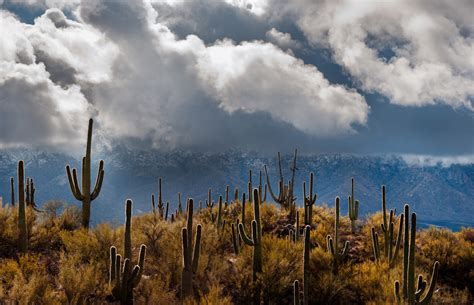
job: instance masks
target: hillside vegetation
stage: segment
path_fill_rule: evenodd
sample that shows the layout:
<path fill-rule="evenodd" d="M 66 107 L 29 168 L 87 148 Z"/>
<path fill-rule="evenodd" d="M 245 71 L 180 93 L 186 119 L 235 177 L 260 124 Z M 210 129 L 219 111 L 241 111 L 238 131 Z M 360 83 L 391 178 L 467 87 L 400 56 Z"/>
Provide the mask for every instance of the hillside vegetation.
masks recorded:
<path fill-rule="evenodd" d="M 113 227 L 106 223 L 90 228 L 90 219 L 95 200 L 100 194 L 105 174 L 104 161 L 99 162 L 96 178 L 92 181 L 91 158 L 92 119 L 89 123 L 87 147 L 80 172 L 67 165 L 66 170 L 71 192 L 82 204 L 82 208 L 52 200 L 40 206 L 35 201 L 36 188 L 34 180 L 26 176 L 24 162 L 18 161 L 17 179 L 11 178 L 11 199 L 8 205 L 0 205 L 0 304 L 260 304 L 469 304 L 474 301 L 474 228 L 465 228 L 456 233 L 446 229 L 432 228 L 417 231 L 417 215 L 406 204 L 402 214 L 387 206 L 385 185 L 381 191 L 381 211 L 360 220 L 356 186 L 353 178 L 351 193 L 347 198 L 347 215 L 340 213 L 343 200 L 336 196 L 333 207 L 317 204 L 313 172 L 303 186 L 302 207 L 297 206 L 294 190 L 297 155 L 296 151 L 290 168 L 291 176 L 284 178 L 280 157 L 278 153 L 278 191 L 273 188 L 265 165 L 266 184 L 261 173 L 256 184 L 250 171 L 247 192 L 226 188 L 223 196 L 215 197 L 211 188 L 204 203 L 179 197 L 177 210 L 172 212 L 162 193 L 162 181 L 160 177 L 157 197 L 151 196 L 150 212 L 133 217 L 133 201 L 127 198 L 124 207 L 124 226 Z"/>

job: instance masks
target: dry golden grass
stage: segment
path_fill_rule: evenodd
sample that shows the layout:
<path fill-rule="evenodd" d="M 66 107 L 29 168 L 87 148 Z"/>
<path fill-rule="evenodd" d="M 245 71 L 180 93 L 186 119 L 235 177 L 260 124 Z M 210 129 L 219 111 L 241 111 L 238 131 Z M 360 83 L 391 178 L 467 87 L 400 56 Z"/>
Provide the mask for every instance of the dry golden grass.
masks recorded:
<path fill-rule="evenodd" d="M 123 227 L 113 228 L 106 224 L 101 224 L 90 230 L 79 229 L 80 219 L 77 208 L 65 207 L 60 215 L 56 211 L 58 204 L 51 204 L 46 213 L 36 215 L 34 211 L 28 209 L 30 250 L 27 254 L 18 255 L 16 249 L 18 231 L 16 224 L 17 210 L 6 207 L 0 208 L 0 304 L 108 304 L 111 291 L 108 283 L 109 247 L 115 244 L 119 253 L 123 252 Z M 303 281 L 303 243 L 290 243 L 283 227 L 291 224 L 285 213 L 274 205 L 264 204 L 261 209 L 263 232 L 263 271 L 256 283 L 252 283 L 252 247 L 244 246 L 238 256 L 233 253 L 230 224 L 240 218 L 241 204 L 237 201 L 224 211 L 225 228 L 219 231 L 210 220 L 210 210 L 204 207 L 200 213 L 195 210 L 194 225 L 202 224 L 202 247 L 199 267 L 194 278 L 194 297 L 183 304 L 252 304 L 257 290 L 262 292 L 260 296 L 265 304 L 293 304 L 293 280 Z M 334 233 L 334 217 L 332 209 L 325 206 L 315 206 L 311 238 L 310 269 L 311 277 L 310 304 L 390 304 L 394 303 L 393 282 L 401 277 L 402 271 L 401 255 L 393 270 L 384 262 L 377 263 L 373 262 L 370 229 L 374 225 L 377 229 L 381 221 L 381 213 L 370 215 L 364 220 L 359 221 L 356 234 L 350 234 L 350 222 L 346 216 L 341 218 L 341 245 L 347 239 L 353 249 L 337 275 L 332 274 L 330 254 L 326 250 L 326 236 Z M 135 291 L 135 304 L 181 304 L 179 299 L 182 267 L 181 230 L 185 225 L 184 215 L 178 217 L 174 223 L 166 222 L 156 215 L 151 213 L 133 217 L 132 228 L 133 263 L 136 263 L 140 243 L 148 245 L 143 278 Z M 432 304 L 473 304 L 474 262 L 473 229 L 465 229 L 457 233 L 442 229 L 431 228 L 417 232 L 417 272 L 429 278 L 434 261 L 438 260 L 441 264 L 440 275 Z M 252 204 L 246 204 L 246 230 L 250 230 L 250 222 L 253 217 Z"/>

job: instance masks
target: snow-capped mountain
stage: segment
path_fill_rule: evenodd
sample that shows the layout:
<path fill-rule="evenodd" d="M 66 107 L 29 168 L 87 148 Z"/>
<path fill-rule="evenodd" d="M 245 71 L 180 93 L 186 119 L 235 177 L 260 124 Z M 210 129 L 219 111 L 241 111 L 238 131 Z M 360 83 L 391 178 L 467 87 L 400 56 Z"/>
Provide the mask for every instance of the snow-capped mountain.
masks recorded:
<path fill-rule="evenodd" d="M 346 197 L 350 194 L 350 181 L 353 176 L 356 180 L 356 197 L 360 202 L 360 216 L 379 210 L 381 205 L 381 185 L 386 184 L 389 207 L 401 211 L 404 203 L 409 203 L 418 214 L 421 223 L 439 224 L 455 228 L 465 225 L 473 225 L 474 205 L 474 164 L 430 164 L 426 166 L 408 164 L 403 158 L 395 156 L 382 156 L 330 155 L 300 155 L 297 160 L 296 189 L 297 203 L 301 202 L 302 182 L 309 179 L 309 172 L 315 172 L 315 188 L 318 195 L 317 204 L 333 204 L 335 196 L 340 196 L 342 200 L 342 212 L 347 213 Z M 253 170 L 254 186 L 258 183 L 259 171 L 263 169 L 263 165 L 268 164 L 273 188 L 277 191 L 277 173 L 276 156 L 269 157 L 250 152 L 231 151 L 226 153 L 209 154 L 185 151 L 175 151 L 169 152 L 132 150 L 119 146 L 95 156 L 104 159 L 106 174 L 102 191 L 97 200 L 93 202 L 92 217 L 95 223 L 102 221 L 121 222 L 125 198 L 133 198 L 136 213 L 150 210 L 150 195 L 157 192 L 157 177 L 163 177 L 164 199 L 174 207 L 177 203 L 177 193 L 203 200 L 207 195 L 207 188 L 212 187 L 216 199 L 219 194 L 223 194 L 227 184 L 232 190 L 237 186 L 241 192 L 246 190 L 249 169 Z M 9 180 L 11 176 L 16 177 L 16 162 L 21 159 L 25 160 L 27 176 L 35 178 L 37 203 L 41 204 L 48 200 L 59 199 L 72 203 L 76 203 L 70 192 L 64 168 L 69 163 L 77 168 L 79 164 L 76 158 L 60 153 L 51 153 L 35 150 L 2 150 L 0 154 L 0 194 L 3 198 L 3 202 L 10 202 Z M 284 174 L 289 179 L 292 156 L 288 155 L 282 157 Z M 95 161 L 93 167 L 98 165 Z"/>

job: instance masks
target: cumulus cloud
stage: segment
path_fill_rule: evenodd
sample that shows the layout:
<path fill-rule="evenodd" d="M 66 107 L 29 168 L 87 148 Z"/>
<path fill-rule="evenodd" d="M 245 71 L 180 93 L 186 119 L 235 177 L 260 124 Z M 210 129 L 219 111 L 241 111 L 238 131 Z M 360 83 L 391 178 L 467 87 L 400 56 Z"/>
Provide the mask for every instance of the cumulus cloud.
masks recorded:
<path fill-rule="evenodd" d="M 0 47 L 0 113 L 1 147 L 28 145 L 44 145 L 63 146 L 67 143 L 72 145 L 79 142 L 77 135 L 84 132 L 84 127 L 88 117 L 94 115 L 94 109 L 81 91 L 81 86 L 73 81 L 68 84 L 54 82 L 50 62 L 59 63 L 53 73 L 67 74 L 73 79 L 93 81 L 98 80 L 103 70 L 87 66 L 92 63 L 88 57 L 100 55 L 99 34 L 75 22 L 67 21 L 60 11 L 52 9 L 48 11 L 32 25 L 22 23 L 13 15 L 0 9 L 0 36 L 2 40 Z M 86 53 L 87 47 L 95 46 L 99 52 Z M 97 58 L 97 62 L 107 62 L 108 58 Z"/>
<path fill-rule="evenodd" d="M 62 143 L 65 139 L 76 137 L 83 132 L 87 116 L 95 115 L 101 127 L 101 134 L 110 140 L 128 138 L 148 142 L 151 146 L 164 147 L 234 145 L 251 142 L 261 144 L 262 138 L 269 139 L 272 133 L 289 134 L 296 131 L 317 136 L 353 132 L 354 125 L 366 123 L 369 109 L 363 97 L 356 92 L 339 85 L 331 85 L 314 66 L 308 65 L 273 44 L 257 41 L 237 44 L 227 39 L 209 45 L 193 34 L 181 40 L 165 25 L 157 21 L 158 13 L 151 2 L 95 1 L 82 1 L 75 14 L 76 20 L 68 19 L 60 9 L 49 9 L 31 25 L 23 24 L 12 15 L 2 11 L 2 37 L 9 38 L 0 46 L 1 74 L 4 88 L 2 120 L 6 117 L 18 122 L 21 115 L 35 117 L 29 124 L 37 126 L 30 135 L 36 139 L 51 143 Z M 273 122 L 263 124 L 267 129 L 264 133 L 252 131 L 257 137 L 252 140 L 248 134 L 233 130 L 240 124 L 255 129 L 262 126 L 261 119 Z M 14 104 L 27 105 L 32 112 L 15 111 Z M 16 139 L 24 139 L 26 131 L 18 127 Z M 1 137 L 4 145 L 15 142 L 5 135 Z M 50 111 L 57 119 L 47 118 Z M 35 107 L 43 110 L 34 115 Z M 13 77 L 18 83 L 12 84 Z"/>
<path fill-rule="evenodd" d="M 474 6 L 473 1 L 343 1 L 309 0 L 291 1 L 269 0 L 267 4 L 266 18 L 273 20 L 288 18 L 294 20 L 312 43 L 330 49 L 336 62 L 346 69 L 354 79 L 364 90 L 378 92 L 388 97 L 394 104 L 420 106 L 438 103 L 444 103 L 456 108 L 461 107 L 473 110 L 474 82 L 474 30 L 472 22 L 472 13 Z"/>
<path fill-rule="evenodd" d="M 290 34 L 281 32 L 274 28 L 272 28 L 272 29 L 266 32 L 266 36 L 269 41 L 274 44 L 285 50 L 301 48 L 301 43 L 295 40 L 293 40 Z"/>

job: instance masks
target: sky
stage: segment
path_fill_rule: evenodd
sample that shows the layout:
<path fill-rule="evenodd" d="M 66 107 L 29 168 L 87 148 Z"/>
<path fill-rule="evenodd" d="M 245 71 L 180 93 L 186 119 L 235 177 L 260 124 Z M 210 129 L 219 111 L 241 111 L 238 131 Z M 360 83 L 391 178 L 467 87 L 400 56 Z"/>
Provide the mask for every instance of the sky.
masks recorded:
<path fill-rule="evenodd" d="M 223 151 L 234 148 L 262 151 L 291 150 L 296 147 L 305 152 L 372 154 L 403 154 L 421 160 L 426 156 L 472 162 L 474 157 L 474 2 L 470 0 L 400 0 L 396 1 L 266 0 L 0 0 L 0 148 L 23 147 L 38 147 L 56 150 L 72 150 L 84 144 L 88 117 L 95 118 L 95 141 L 110 146 L 120 143 L 143 149 L 193 149 L 207 151 Z"/>

